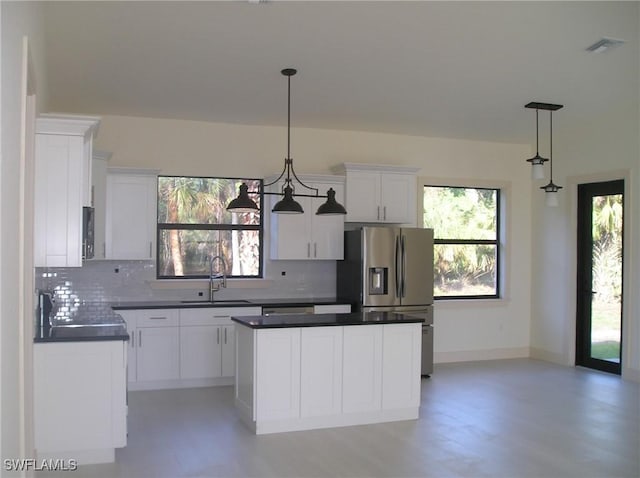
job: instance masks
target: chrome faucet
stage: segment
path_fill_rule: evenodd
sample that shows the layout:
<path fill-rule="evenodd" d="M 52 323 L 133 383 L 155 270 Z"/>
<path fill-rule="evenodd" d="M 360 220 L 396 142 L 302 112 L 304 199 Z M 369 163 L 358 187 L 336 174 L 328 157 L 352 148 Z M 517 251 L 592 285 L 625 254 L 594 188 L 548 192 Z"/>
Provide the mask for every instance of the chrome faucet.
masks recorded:
<path fill-rule="evenodd" d="M 209 260 L 209 301 L 212 302 L 214 301 L 214 293 L 221 288 L 226 288 L 227 265 L 225 260 L 221 255 L 212 256 Z M 222 264 L 222 274 L 218 273 L 214 275 L 213 269 L 214 261 L 219 260 Z M 216 282 L 216 279 L 221 279 L 220 281 Z"/>

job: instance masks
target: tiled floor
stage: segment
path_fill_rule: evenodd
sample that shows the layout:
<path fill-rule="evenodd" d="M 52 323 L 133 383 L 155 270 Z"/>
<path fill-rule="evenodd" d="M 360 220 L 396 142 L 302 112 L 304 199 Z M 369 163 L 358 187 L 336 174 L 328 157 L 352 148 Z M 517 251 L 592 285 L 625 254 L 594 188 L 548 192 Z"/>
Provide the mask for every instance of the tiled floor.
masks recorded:
<path fill-rule="evenodd" d="M 231 387 L 143 392 L 130 392 L 129 446 L 117 452 L 117 464 L 81 466 L 73 477 L 289 477 L 550 477 L 635 477 L 640 477 L 640 386 L 615 376 L 531 360 L 498 361 L 437 365 L 432 379 L 423 379 L 421 417 L 416 421 L 258 436 L 252 435 L 239 420 L 234 411 Z M 65 476 L 58 472 L 50 476 Z"/>

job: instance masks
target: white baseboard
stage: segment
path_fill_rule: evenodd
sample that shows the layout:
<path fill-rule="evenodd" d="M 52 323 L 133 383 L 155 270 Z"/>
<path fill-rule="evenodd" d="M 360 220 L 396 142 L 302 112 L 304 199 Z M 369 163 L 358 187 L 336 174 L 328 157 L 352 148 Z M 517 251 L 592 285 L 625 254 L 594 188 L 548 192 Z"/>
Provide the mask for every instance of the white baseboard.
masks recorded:
<path fill-rule="evenodd" d="M 472 361 L 493 360 L 519 358 L 528 358 L 530 355 L 530 349 L 527 347 L 520 347 L 516 348 L 508 348 L 492 349 L 468 351 L 440 352 L 434 353 L 434 363 L 440 363 L 463 362 Z"/>
<path fill-rule="evenodd" d="M 195 388 L 217 386 L 225 386 L 234 385 L 235 381 L 235 377 L 218 377 L 220 378 L 198 379 L 172 380 L 133 382 L 128 382 L 128 391 L 153 390 L 170 389 L 191 388 Z"/>
<path fill-rule="evenodd" d="M 532 347 L 530 350 L 530 357 L 536 359 L 554 363 L 559 364 L 565 366 L 574 365 L 572 364 L 568 364 L 566 357 L 562 354 L 560 354 L 542 349 L 534 348 Z"/>
<path fill-rule="evenodd" d="M 340 427 L 418 419 L 419 415 L 419 407 L 412 407 L 412 408 L 389 410 L 383 410 L 368 412 L 335 415 L 320 417 L 311 417 L 257 421 L 250 424 L 245 421 L 251 430 L 258 435 L 285 432 Z"/>

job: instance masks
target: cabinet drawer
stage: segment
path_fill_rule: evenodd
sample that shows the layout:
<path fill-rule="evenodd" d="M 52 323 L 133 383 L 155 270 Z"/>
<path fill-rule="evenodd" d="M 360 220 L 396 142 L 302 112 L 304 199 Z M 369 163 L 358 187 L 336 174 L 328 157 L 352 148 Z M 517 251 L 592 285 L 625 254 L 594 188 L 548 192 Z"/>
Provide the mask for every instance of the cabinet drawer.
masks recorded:
<path fill-rule="evenodd" d="M 224 325 L 231 325 L 232 323 L 230 316 L 261 315 L 261 307 L 213 307 L 211 308 L 189 309 L 180 309 L 180 326 Z"/>
<path fill-rule="evenodd" d="M 326 314 L 347 313 L 351 313 L 351 305 L 347 304 L 328 304 L 330 305 L 324 304 L 326 305 L 314 305 L 314 314 Z"/>
<path fill-rule="evenodd" d="M 178 309 L 154 309 L 152 310 L 142 310 L 138 311 L 137 323 L 137 327 L 161 327 L 165 326 L 169 327 L 172 326 L 174 327 L 179 325 L 178 314 Z"/>

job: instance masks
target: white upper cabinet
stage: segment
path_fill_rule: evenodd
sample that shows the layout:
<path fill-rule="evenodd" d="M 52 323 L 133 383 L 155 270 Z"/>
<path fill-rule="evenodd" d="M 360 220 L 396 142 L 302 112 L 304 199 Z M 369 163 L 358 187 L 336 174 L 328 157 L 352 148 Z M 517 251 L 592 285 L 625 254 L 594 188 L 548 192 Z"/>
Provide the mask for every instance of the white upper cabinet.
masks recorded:
<path fill-rule="evenodd" d="M 301 196 L 294 196 L 295 200 L 300 203 L 304 210 L 304 214 L 278 214 L 270 213 L 270 259 L 305 260 L 341 260 L 344 256 L 344 215 L 316 215 L 317 208 L 325 202 L 327 198 L 317 198 Z M 338 203 L 344 204 L 344 178 L 339 176 L 315 176 L 306 175 L 299 178 L 310 187 L 317 188 L 320 195 L 326 195 L 329 188 L 333 188 L 336 193 L 336 199 Z M 294 185 L 298 194 L 314 194 L 314 191 L 306 189 L 294 181 Z M 283 197 L 270 195 L 270 209 Z M 271 191 L 280 191 L 281 183 L 271 187 Z"/>
<path fill-rule="evenodd" d="M 129 260 L 148 260 L 154 258 L 155 247 L 156 214 L 157 192 L 157 171 L 139 170 L 124 168 L 109 168 L 107 178 L 106 225 L 106 259 Z"/>
<path fill-rule="evenodd" d="M 106 223 L 106 194 L 107 172 L 108 162 L 111 156 L 111 153 L 100 151 L 93 151 L 92 174 L 92 205 L 94 209 L 94 260 L 105 259 Z"/>
<path fill-rule="evenodd" d="M 373 223 L 384 223 L 416 225 L 417 221 L 417 174 L 419 168 L 399 166 L 388 166 L 354 163 L 345 163 L 336 169 L 346 175 L 346 196 L 347 222 Z"/>
<path fill-rule="evenodd" d="M 36 267 L 81 267 L 83 257 L 82 228 L 83 206 L 91 206 L 92 166 L 92 142 L 101 120 L 97 117 L 65 115 L 43 115 L 36 120 L 35 151 L 35 183 L 34 258 Z"/>

